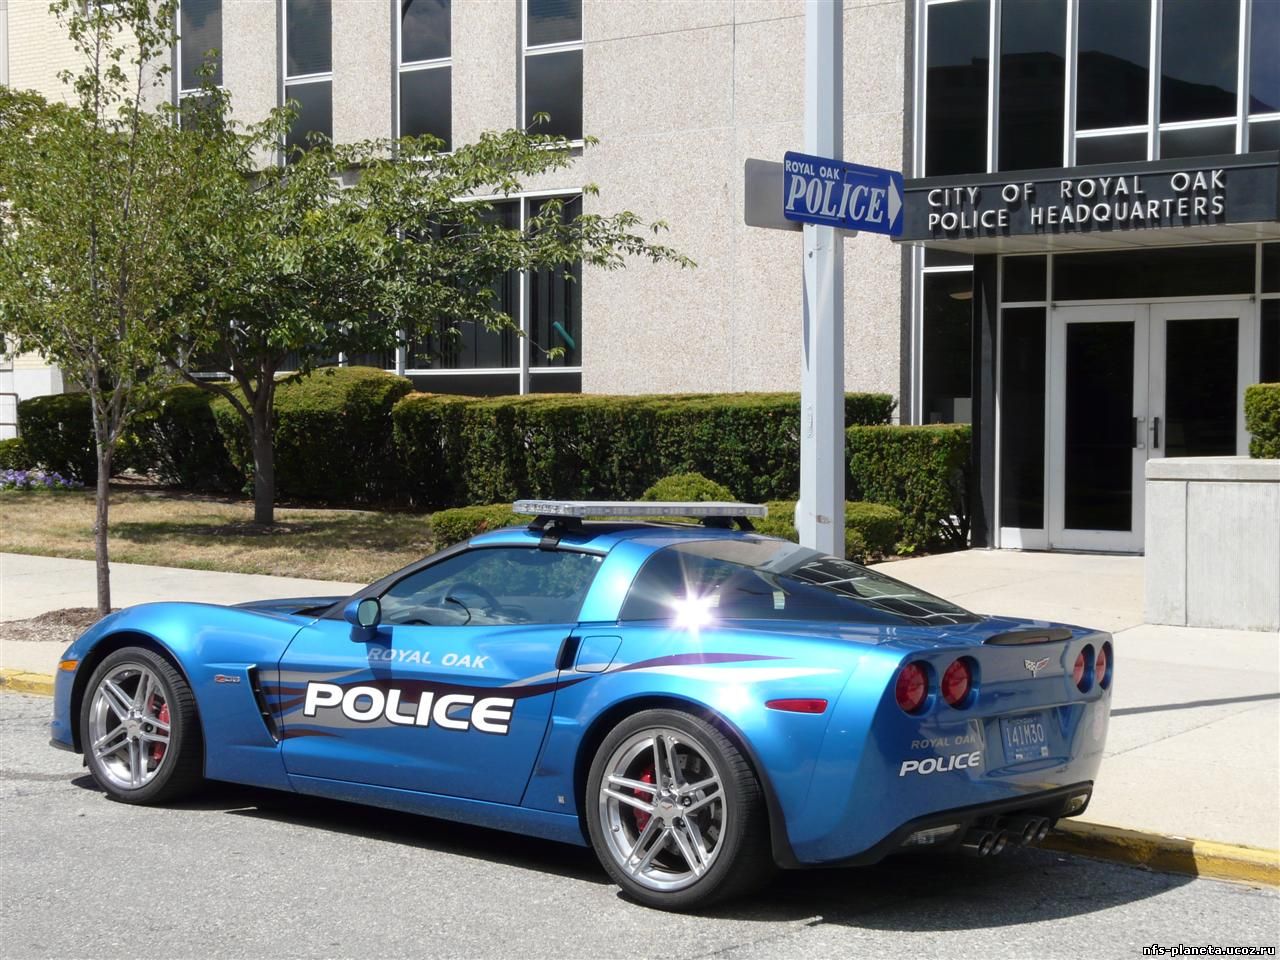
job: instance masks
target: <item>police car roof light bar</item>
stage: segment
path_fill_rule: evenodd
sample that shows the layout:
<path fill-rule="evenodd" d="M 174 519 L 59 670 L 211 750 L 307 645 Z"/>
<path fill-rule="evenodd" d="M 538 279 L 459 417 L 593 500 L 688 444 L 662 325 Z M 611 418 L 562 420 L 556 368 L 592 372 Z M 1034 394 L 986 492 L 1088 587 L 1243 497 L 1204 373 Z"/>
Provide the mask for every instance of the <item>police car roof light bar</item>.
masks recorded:
<path fill-rule="evenodd" d="M 553 524 L 575 525 L 586 517 L 639 519 L 682 518 L 700 519 L 705 525 L 721 527 L 737 523 L 742 530 L 754 529 L 749 519 L 767 517 L 766 505 L 724 501 L 686 502 L 584 501 L 556 500 L 518 500 L 513 505 L 513 513 L 535 516 L 530 528 L 541 530 Z"/>

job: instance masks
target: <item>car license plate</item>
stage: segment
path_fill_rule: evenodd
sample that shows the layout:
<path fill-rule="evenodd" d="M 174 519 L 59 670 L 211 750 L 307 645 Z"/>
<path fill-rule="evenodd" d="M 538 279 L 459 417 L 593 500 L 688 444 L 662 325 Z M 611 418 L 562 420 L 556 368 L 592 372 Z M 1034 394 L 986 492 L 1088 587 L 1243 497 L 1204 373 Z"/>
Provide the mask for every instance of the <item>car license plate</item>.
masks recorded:
<path fill-rule="evenodd" d="M 1048 757 L 1050 753 L 1047 735 L 1047 728 L 1042 714 L 1000 719 L 1000 725 L 1007 763 Z"/>

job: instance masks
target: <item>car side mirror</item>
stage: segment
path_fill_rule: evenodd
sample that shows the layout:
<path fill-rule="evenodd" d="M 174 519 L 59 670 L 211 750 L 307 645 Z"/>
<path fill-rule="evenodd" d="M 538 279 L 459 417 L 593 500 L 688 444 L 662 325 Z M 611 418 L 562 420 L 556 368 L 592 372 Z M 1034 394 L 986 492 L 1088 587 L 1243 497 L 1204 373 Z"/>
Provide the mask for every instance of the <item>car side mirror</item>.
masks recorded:
<path fill-rule="evenodd" d="M 351 642 L 365 643 L 374 639 L 381 617 L 380 601 L 374 597 L 367 597 L 363 599 L 353 600 L 344 607 L 344 618 L 352 627 L 350 636 Z"/>

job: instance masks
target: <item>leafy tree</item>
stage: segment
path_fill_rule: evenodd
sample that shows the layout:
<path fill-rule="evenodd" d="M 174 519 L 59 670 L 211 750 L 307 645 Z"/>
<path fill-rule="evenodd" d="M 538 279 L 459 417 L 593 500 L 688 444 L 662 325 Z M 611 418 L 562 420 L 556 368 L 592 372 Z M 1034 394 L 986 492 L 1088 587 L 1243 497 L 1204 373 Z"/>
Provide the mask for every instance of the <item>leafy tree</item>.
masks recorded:
<path fill-rule="evenodd" d="M 167 52 L 172 42 L 173 0 L 127 0 L 109 4 L 56 0 L 52 5 L 83 60 L 82 70 L 64 72 L 70 103 L 53 105 L 37 95 L 0 87 L 0 334 L 14 349 L 39 351 L 90 396 L 97 465 L 95 537 L 98 611 L 105 615 L 110 609 L 108 546 L 108 486 L 115 446 L 162 370 L 159 351 L 167 336 L 167 305 L 186 282 L 178 251 L 200 205 L 200 141 L 180 135 L 163 108 Z"/>
<path fill-rule="evenodd" d="M 440 142 L 429 137 L 335 145 L 319 140 L 290 152 L 283 164 L 262 166 L 261 161 L 282 139 L 294 112 L 286 107 L 256 126 L 241 128 L 229 119 L 227 94 L 208 84 L 187 126 L 209 144 L 206 153 L 219 158 L 218 221 L 192 239 L 188 252 L 191 287 L 173 306 L 187 320 L 187 335 L 175 342 L 169 361 L 188 380 L 225 398 L 241 416 L 252 441 L 256 523 L 273 523 L 274 465 L 271 409 L 279 375 L 286 365 L 302 374 L 342 353 L 365 353 L 395 348 L 399 331 L 412 337 L 418 328 L 451 331 L 469 320 L 493 329 L 514 328 L 515 322 L 497 306 L 494 287 L 508 271 L 549 269 L 581 262 L 604 269 L 619 269 L 631 255 L 686 266 L 692 261 L 651 238 L 664 224 L 644 225 L 633 213 L 565 215 L 560 201 L 546 203 L 523 231 L 502 226 L 491 202 L 470 198 L 516 194 L 527 180 L 571 164 L 570 143 L 560 138 L 518 130 L 482 134 L 478 141 L 443 154 Z M 229 372 L 234 385 L 197 376 L 197 362 Z"/>

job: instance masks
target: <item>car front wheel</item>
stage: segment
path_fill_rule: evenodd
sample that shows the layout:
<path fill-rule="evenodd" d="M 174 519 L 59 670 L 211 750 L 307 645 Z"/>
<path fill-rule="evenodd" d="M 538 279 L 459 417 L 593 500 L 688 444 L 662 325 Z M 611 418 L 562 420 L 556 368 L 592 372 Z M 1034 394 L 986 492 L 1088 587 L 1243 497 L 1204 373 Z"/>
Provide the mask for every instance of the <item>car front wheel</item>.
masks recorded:
<path fill-rule="evenodd" d="M 94 672 L 88 684 L 81 708 L 81 741 L 89 768 L 97 784 L 113 798 L 127 803 L 154 803 L 172 800 L 192 790 L 201 781 L 202 747 L 194 696 L 188 683 L 170 662 L 149 649 L 128 646 L 107 656 Z"/>
<path fill-rule="evenodd" d="M 596 753 L 588 779 L 588 827 L 593 846 L 604 867 L 627 895 L 649 906 L 673 910 L 693 909 L 744 892 L 764 881 L 772 869 L 766 813 L 759 781 L 738 748 L 716 728 L 698 716 L 674 710 L 647 710 L 626 719 L 608 734 Z"/>

